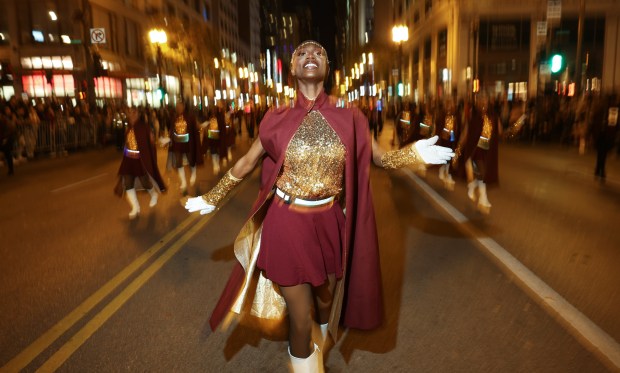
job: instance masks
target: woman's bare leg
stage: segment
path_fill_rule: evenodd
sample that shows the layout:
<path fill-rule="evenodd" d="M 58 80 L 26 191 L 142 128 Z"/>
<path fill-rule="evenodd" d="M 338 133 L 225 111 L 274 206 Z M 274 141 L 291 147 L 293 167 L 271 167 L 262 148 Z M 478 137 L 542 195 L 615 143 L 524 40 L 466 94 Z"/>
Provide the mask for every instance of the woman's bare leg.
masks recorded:
<path fill-rule="evenodd" d="M 291 355 L 298 358 L 305 358 L 311 355 L 314 350 L 311 338 L 313 322 L 313 303 L 312 290 L 310 284 L 302 284 L 288 287 L 279 286 L 286 303 L 289 315 L 289 346 Z"/>

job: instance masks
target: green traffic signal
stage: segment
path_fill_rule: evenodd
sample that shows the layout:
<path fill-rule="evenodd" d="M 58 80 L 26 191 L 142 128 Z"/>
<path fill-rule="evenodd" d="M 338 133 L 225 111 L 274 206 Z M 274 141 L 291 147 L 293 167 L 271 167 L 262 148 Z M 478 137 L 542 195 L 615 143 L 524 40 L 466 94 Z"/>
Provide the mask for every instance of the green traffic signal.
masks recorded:
<path fill-rule="evenodd" d="M 551 59 L 551 71 L 552 73 L 556 73 L 560 71 L 562 69 L 563 59 L 562 55 L 558 54 L 554 54 Z"/>

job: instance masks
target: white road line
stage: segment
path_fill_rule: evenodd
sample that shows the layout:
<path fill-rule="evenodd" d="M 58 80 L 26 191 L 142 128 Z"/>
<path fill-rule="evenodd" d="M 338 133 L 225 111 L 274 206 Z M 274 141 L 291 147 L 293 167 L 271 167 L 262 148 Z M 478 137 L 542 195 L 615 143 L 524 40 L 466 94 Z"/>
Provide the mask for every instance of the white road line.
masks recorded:
<path fill-rule="evenodd" d="M 69 189 L 89 182 L 108 175 L 107 173 L 104 173 L 99 175 L 83 180 L 64 186 L 50 191 L 52 192 L 50 193 L 55 193 Z"/>
<path fill-rule="evenodd" d="M 401 170 L 422 189 L 432 201 L 442 208 L 446 214 L 460 224 L 460 228 L 478 242 L 482 249 L 499 263 L 502 269 L 517 279 L 519 284 L 540 304 L 553 316 L 555 316 L 580 343 L 600 357 L 604 363 L 615 370 L 620 370 L 620 344 L 588 318 L 526 267 L 494 240 L 484 234 L 468 223 L 468 219 L 450 204 L 421 179 L 408 169 Z"/>

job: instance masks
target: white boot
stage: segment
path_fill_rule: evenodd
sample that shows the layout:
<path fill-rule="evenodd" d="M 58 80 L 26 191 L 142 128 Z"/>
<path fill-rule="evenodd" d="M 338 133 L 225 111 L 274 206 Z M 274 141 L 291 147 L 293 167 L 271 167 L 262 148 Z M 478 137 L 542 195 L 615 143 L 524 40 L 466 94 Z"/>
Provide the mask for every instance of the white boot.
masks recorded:
<path fill-rule="evenodd" d="M 324 323 L 326 324 L 321 324 L 319 325 L 323 341 L 324 342 L 325 342 L 328 336 L 328 323 Z"/>
<path fill-rule="evenodd" d="M 454 190 L 455 186 L 455 182 L 450 173 L 448 172 L 446 172 L 446 176 L 444 180 L 444 185 L 447 190 L 452 191 Z"/>
<path fill-rule="evenodd" d="M 475 190 L 478 185 L 478 181 L 479 180 L 475 179 L 474 180 L 468 183 L 468 196 L 470 200 L 475 201 L 476 199 Z"/>
<path fill-rule="evenodd" d="M 187 187 L 186 176 L 185 174 L 184 167 L 181 167 L 177 169 L 180 181 L 180 190 L 184 192 L 186 191 Z"/>
<path fill-rule="evenodd" d="M 305 359 L 301 358 L 294 357 L 290 352 L 290 346 L 288 350 L 292 371 L 294 373 L 323 373 L 324 371 L 322 355 L 320 350 L 315 343 L 313 353 Z"/>
<path fill-rule="evenodd" d="M 447 169 L 448 165 L 446 164 L 439 167 L 439 175 L 438 175 L 440 180 L 444 181 L 446 177 L 447 171 Z"/>
<path fill-rule="evenodd" d="M 148 189 L 148 192 L 151 198 L 150 197 L 149 207 L 153 207 L 157 204 L 158 200 L 158 194 L 154 187 L 150 189 Z"/>
<path fill-rule="evenodd" d="M 139 203 L 137 197 L 135 188 L 131 188 L 133 189 L 126 190 L 126 197 L 132 209 L 129 214 L 129 219 L 133 220 L 137 217 L 140 212 L 140 208 Z"/>
<path fill-rule="evenodd" d="M 487 197 L 486 186 L 484 182 L 482 181 L 477 182 L 479 183 L 479 192 L 478 209 L 481 213 L 488 214 L 490 213 L 491 205 Z"/>
<path fill-rule="evenodd" d="M 220 159 L 219 154 L 214 154 L 212 155 L 213 171 L 215 175 L 218 175 L 220 172 Z"/>
<path fill-rule="evenodd" d="M 194 166 L 195 167 L 190 167 L 191 169 L 190 182 L 190 186 L 194 186 L 196 179 L 196 167 Z"/>

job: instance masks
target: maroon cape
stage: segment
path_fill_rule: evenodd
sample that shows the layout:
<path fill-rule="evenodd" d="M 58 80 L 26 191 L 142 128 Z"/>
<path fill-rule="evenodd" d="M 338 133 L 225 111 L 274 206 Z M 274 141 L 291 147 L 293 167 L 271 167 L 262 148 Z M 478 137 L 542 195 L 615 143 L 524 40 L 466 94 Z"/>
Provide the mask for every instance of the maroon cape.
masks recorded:
<path fill-rule="evenodd" d="M 196 122 L 195 116 L 183 112 L 183 115 L 187 124 L 187 131 L 189 134 L 189 153 L 187 154 L 188 162 L 191 167 L 198 165 L 202 165 L 204 162 L 201 144 L 200 132 Z M 173 140 L 174 124 L 177 117 L 175 117 L 171 122 L 169 132 L 169 136 L 171 140 L 169 147 L 169 157 L 175 152 L 174 146 L 175 144 Z M 171 162 L 169 158 L 169 163 Z"/>
<path fill-rule="evenodd" d="M 478 148 L 477 144 L 482 133 L 485 113 L 479 108 L 474 105 L 471 112 L 471 117 L 468 123 L 467 136 L 462 152 L 462 161 L 475 156 L 473 155 L 478 152 L 477 156 L 481 157 L 486 164 L 486 171 L 483 180 L 487 185 L 495 185 L 499 183 L 498 160 L 499 134 L 499 121 L 497 115 L 489 109 L 486 113 L 492 124 L 492 134 L 489 143 L 489 149 L 485 150 Z"/>
<path fill-rule="evenodd" d="M 155 147 L 151 140 L 151 133 L 149 125 L 140 118 L 133 126 L 134 132 L 140 153 L 140 160 L 147 174 L 154 180 L 161 192 L 165 192 L 166 188 L 157 165 L 157 156 Z M 118 175 L 129 174 L 125 171 L 124 164 L 125 156 L 124 155 L 119 168 Z M 118 195 L 122 195 L 124 189 L 118 185 L 117 185 L 114 192 Z M 119 179 L 119 183 L 123 182 Z"/>
<path fill-rule="evenodd" d="M 345 182 L 344 188 L 346 212 L 345 245 L 342 249 L 343 263 L 345 267 L 344 297 L 341 304 L 334 300 L 335 307 L 341 307 L 342 322 L 345 327 L 361 329 L 372 329 L 380 326 L 383 316 L 381 281 L 377 234 L 374 210 L 370 188 L 371 140 L 366 117 L 358 110 L 338 108 L 323 91 L 317 99 L 313 108 L 322 114 L 340 138 L 346 149 Z M 259 138 L 267 154 L 262 163 L 261 184 L 259 194 L 250 214 L 251 217 L 264 203 L 269 196 L 283 163 L 287 146 L 307 113 L 308 101 L 299 93 L 298 100 L 294 108 L 269 111 L 260 125 Z M 231 306 L 238 294 L 244 279 L 244 268 L 237 262 L 210 319 L 210 326 L 214 330 L 230 310 Z"/>

